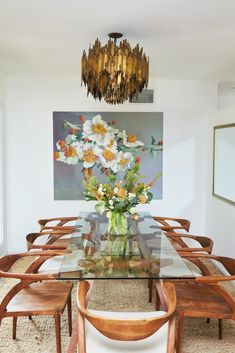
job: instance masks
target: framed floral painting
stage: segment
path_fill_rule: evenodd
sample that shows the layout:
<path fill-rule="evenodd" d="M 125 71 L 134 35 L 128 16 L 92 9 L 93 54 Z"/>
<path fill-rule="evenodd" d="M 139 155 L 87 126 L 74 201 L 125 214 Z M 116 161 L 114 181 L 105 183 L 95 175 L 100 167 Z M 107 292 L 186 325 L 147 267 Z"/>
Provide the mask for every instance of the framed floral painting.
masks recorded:
<path fill-rule="evenodd" d="M 88 178 L 91 174 L 96 175 L 101 184 L 106 181 L 108 175 L 112 174 L 119 175 L 121 178 L 127 168 L 131 168 L 132 164 L 140 160 L 140 173 L 143 177 L 143 180 L 149 180 L 157 175 L 158 177 L 156 181 L 152 187 L 152 191 L 154 199 L 162 199 L 163 175 L 162 176 L 163 162 L 163 113 L 159 112 L 53 112 L 53 139 L 54 161 L 54 200 L 79 200 L 84 199 L 84 179 Z"/>

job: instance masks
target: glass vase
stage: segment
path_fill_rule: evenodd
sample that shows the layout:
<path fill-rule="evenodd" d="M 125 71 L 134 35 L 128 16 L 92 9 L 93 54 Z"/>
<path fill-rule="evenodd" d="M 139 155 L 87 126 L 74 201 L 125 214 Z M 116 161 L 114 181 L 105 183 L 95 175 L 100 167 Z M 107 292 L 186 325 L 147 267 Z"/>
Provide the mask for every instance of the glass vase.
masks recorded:
<path fill-rule="evenodd" d="M 128 216 L 126 213 L 115 210 L 111 211 L 110 211 L 108 219 L 108 234 L 111 235 L 126 235 L 128 232 Z"/>

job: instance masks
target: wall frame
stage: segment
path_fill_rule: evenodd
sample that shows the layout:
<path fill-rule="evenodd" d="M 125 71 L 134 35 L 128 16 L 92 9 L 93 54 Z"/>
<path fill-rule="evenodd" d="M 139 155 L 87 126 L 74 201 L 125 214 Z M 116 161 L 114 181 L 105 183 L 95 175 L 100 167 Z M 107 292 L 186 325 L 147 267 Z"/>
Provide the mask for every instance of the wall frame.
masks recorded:
<path fill-rule="evenodd" d="M 73 124 L 78 124 L 82 115 L 87 119 L 91 119 L 98 114 L 107 122 L 116 121 L 118 128 L 132 134 L 136 135 L 140 141 L 142 141 L 147 145 L 157 143 L 152 141 L 163 141 L 163 112 L 84 112 L 53 112 L 53 150 L 55 151 L 58 140 L 64 140 L 69 132 L 64 127 L 64 120 Z M 82 168 L 81 164 L 78 165 L 66 164 L 54 159 L 54 200 L 80 200 L 84 199 L 83 191 L 84 191 Z M 163 199 L 163 152 L 161 146 L 161 150 L 157 152 L 156 156 L 152 156 L 148 153 L 139 151 L 138 156 L 142 159 L 140 173 L 147 177 L 142 181 L 151 181 L 155 175 L 159 174 L 159 177 L 152 187 L 151 190 L 154 199 Z M 107 178 L 101 175 L 99 171 L 95 169 L 94 174 L 98 176 L 100 183 L 104 182 Z"/>
<path fill-rule="evenodd" d="M 213 141 L 213 190 L 212 195 L 220 199 L 233 205 L 235 205 L 235 123 L 230 124 L 214 126 Z"/>

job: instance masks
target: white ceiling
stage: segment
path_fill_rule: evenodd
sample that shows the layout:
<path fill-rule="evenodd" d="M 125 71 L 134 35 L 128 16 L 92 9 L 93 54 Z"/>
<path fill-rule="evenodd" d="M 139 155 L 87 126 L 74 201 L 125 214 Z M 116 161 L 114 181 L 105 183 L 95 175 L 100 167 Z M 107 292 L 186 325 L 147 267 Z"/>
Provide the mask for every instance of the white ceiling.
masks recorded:
<path fill-rule="evenodd" d="M 0 69 L 6 73 L 19 74 L 80 74 L 80 60 L 83 49 L 88 49 L 89 43 L 93 43 L 97 37 L 105 43 L 107 39 L 106 34 L 112 31 L 121 31 L 133 46 L 139 42 L 150 59 L 150 77 L 162 78 L 207 80 L 226 81 L 235 79 L 235 0 L 92 0 L 0 0 Z"/>

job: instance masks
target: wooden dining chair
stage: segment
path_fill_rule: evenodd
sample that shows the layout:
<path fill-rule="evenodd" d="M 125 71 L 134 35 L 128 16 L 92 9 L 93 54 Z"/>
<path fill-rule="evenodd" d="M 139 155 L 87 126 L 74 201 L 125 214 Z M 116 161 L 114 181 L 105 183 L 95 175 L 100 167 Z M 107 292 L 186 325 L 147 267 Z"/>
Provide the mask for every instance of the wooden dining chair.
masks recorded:
<path fill-rule="evenodd" d="M 194 252 L 206 253 L 211 254 L 213 247 L 213 240 L 208 237 L 204 236 L 200 236 L 183 233 L 165 232 L 164 235 L 168 237 L 172 244 L 180 255 L 186 254 Z M 198 259 L 194 259 L 194 261 L 187 261 L 187 265 L 196 276 L 202 275 L 201 270 L 197 266 L 199 262 L 200 262 L 200 266 L 203 266 L 203 270 L 205 274 L 206 268 Z M 153 280 L 149 279 L 148 283 L 149 293 L 149 302 L 152 302 Z"/>
<path fill-rule="evenodd" d="M 68 232 L 69 233 L 74 230 L 76 221 L 78 220 L 78 217 L 54 217 L 56 218 L 39 219 L 38 222 L 41 231 L 49 230 L 60 231 Z"/>
<path fill-rule="evenodd" d="M 55 281 L 57 274 L 46 274 L 48 275 L 37 273 L 43 263 L 52 257 L 63 254 L 63 252 L 49 251 L 40 251 L 31 253 L 30 252 L 5 256 L 0 259 L 0 277 L 11 279 L 17 279 L 20 281 L 12 287 L 1 302 L 0 307 L 0 324 L 3 319 L 7 317 L 13 317 L 13 339 L 16 339 L 17 319 L 18 317 L 27 316 L 31 319 L 34 316 L 53 316 L 55 324 L 56 346 L 56 353 L 61 353 L 61 337 L 60 318 L 67 304 L 68 311 L 69 335 L 71 335 L 72 328 L 71 299 L 72 284 L 68 282 Z M 33 260 L 24 273 L 18 273 L 12 272 L 12 267 L 20 260 L 32 257 L 33 255 Z M 51 335 L 50 331 L 47 335 Z"/>
<path fill-rule="evenodd" d="M 187 283 L 183 281 L 179 281 L 175 282 L 175 286 L 177 295 L 177 309 L 176 309 L 178 317 L 177 340 L 177 353 L 182 353 L 181 345 L 183 333 L 184 319 L 186 317 L 217 318 L 219 325 L 219 338 L 222 338 L 222 319 L 228 319 L 235 320 L 235 286 L 230 282 L 235 280 L 235 259 L 226 257 L 222 257 L 214 255 L 204 254 L 198 254 L 193 253 L 181 255 L 184 258 L 191 261 L 200 259 L 201 263 L 206 264 L 209 275 L 196 277 L 193 281 Z M 203 273 L 203 267 L 199 268 Z M 198 266 L 200 267 L 200 262 L 198 262 Z"/>
<path fill-rule="evenodd" d="M 78 348 L 77 353 L 117 353 L 129 351 L 137 353 L 175 353 L 175 315 L 176 299 L 174 285 L 170 283 L 165 283 L 163 288 L 166 302 L 166 311 L 152 312 L 112 312 L 92 310 L 88 310 L 87 307 L 90 285 L 87 281 L 79 282 L 78 291 L 78 324 L 77 341 L 74 336 L 71 341 L 75 343 L 70 345 L 68 353 L 74 352 L 76 341 Z"/>
<path fill-rule="evenodd" d="M 190 221 L 186 219 L 176 218 L 167 217 L 157 216 L 153 216 L 153 218 L 158 224 L 161 230 L 165 231 L 166 232 L 173 232 L 176 230 L 184 230 L 188 232 L 189 231 L 191 222 Z"/>

